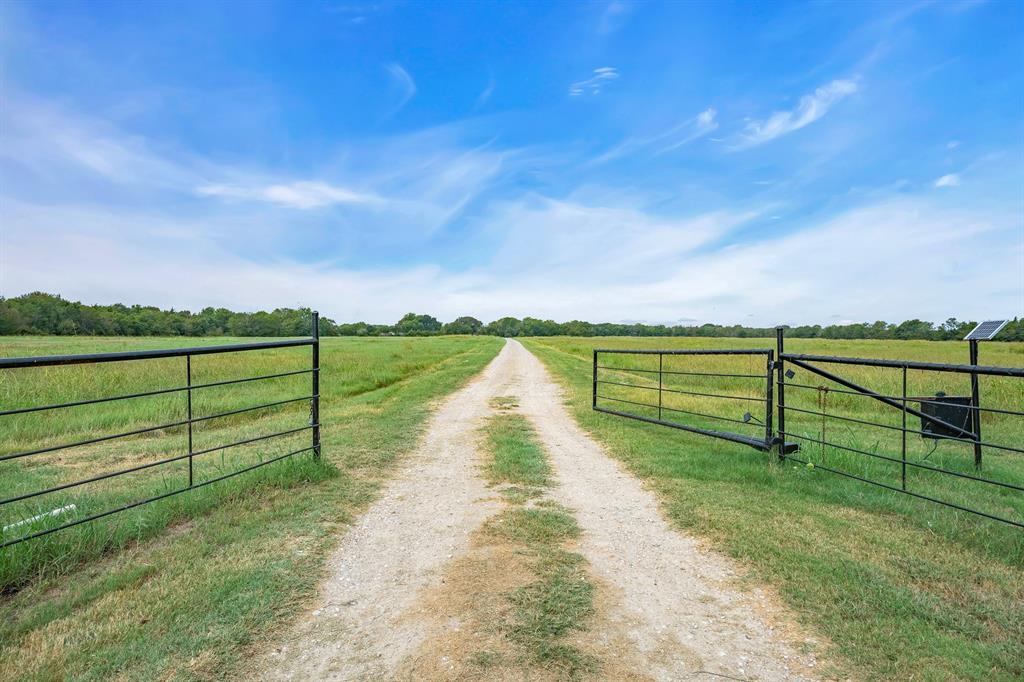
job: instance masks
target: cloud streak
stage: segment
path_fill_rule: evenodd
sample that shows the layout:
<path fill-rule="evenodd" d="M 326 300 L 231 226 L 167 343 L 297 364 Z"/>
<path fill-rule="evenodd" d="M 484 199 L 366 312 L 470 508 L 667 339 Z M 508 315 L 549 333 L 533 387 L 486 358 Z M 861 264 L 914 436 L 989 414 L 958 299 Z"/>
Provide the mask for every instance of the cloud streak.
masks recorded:
<path fill-rule="evenodd" d="M 393 115 L 403 108 L 415 95 L 418 90 L 414 81 L 407 71 L 399 63 L 391 63 L 385 67 L 390 74 L 398 95 L 399 99 L 396 105 L 394 106 L 389 115 Z"/>
<path fill-rule="evenodd" d="M 71 182 L 87 180 L 94 185 L 99 183 L 129 187 L 142 187 L 166 189 L 185 189 L 210 168 L 203 160 L 182 155 L 175 157 L 165 150 L 163 154 L 157 154 L 144 138 L 126 134 L 102 120 L 70 115 L 50 102 L 26 95 L 11 88 L 5 88 L 3 105 L 0 109 L 0 129 L 2 136 L 0 147 L 0 160 L 7 184 L 17 176 L 21 179 L 31 178 L 41 186 L 52 184 L 64 191 Z M 18 168 L 17 174 L 9 171 Z"/>
<path fill-rule="evenodd" d="M 647 185 L 655 175 L 603 175 L 589 188 L 577 184 L 578 157 L 551 148 L 503 148 L 480 118 L 412 133 L 355 139 L 333 149 L 319 149 L 294 173 L 258 164 L 233 166 L 50 104 L 9 97 L 0 111 L 0 198 L 3 244 L 0 254 L 0 292 L 7 296 L 40 289 L 91 302 L 134 302 L 195 309 L 214 304 L 248 310 L 300 304 L 315 306 L 336 319 L 390 322 L 411 309 L 449 319 L 468 313 L 488 320 L 505 315 L 667 322 L 680 319 L 766 324 L 827 322 L 841 301 L 843 316 L 863 319 L 994 315 L 1020 308 L 1021 221 L 1019 211 L 999 214 L 996 202 L 974 201 L 960 192 L 930 191 L 956 185 L 958 174 L 915 185 L 922 196 L 849 195 L 811 218 L 784 205 L 789 197 L 775 188 L 745 195 Z M 699 164 L 698 151 L 714 155 L 714 162 L 754 160 L 758 174 L 776 172 L 751 155 L 724 155 L 716 144 L 679 150 L 721 127 L 716 108 L 699 104 L 663 132 L 628 139 L 591 163 L 644 153 L 644 164 L 663 154 L 663 166 Z M 777 112 L 747 131 L 758 140 L 773 139 L 810 124 L 857 90 L 853 81 L 835 81 L 804 97 L 792 111 Z M 402 68 L 392 74 L 405 104 L 416 93 L 413 81 Z M 923 299 L 902 285 L 909 279 L 928 283 L 934 295 Z M 604 66 L 594 88 L 615 80 L 618 71 Z"/>
<path fill-rule="evenodd" d="M 462 213 L 516 165 L 534 166 L 517 151 L 465 145 L 457 129 L 447 128 L 400 136 L 346 149 L 330 173 L 299 178 L 270 177 L 189 158 L 165 158 L 155 153 L 151 143 L 85 119 L 68 118 L 48 109 L 41 128 L 15 121 L 29 137 L 5 140 L 46 153 L 29 168 L 59 188 L 97 180 L 163 192 L 182 189 L 192 202 L 184 212 L 173 204 L 118 205 L 48 191 L 44 197 L 12 196 L 17 166 L 7 144 L 2 151 L 4 248 L 0 254 L 0 288 L 8 296 L 41 288 L 90 302 L 124 301 L 193 308 L 216 305 L 247 309 L 302 304 L 315 305 L 334 318 L 392 321 L 411 308 L 450 318 L 466 313 L 489 319 L 508 314 L 568 319 L 673 321 L 683 316 L 705 321 L 762 323 L 825 321 L 841 296 L 844 315 L 867 319 L 915 316 L 943 320 L 951 310 L 976 310 L 966 291 L 985 291 L 989 315 L 1018 304 L 1019 295 L 1005 279 L 1022 261 L 1019 218 L 979 210 L 959 212 L 918 199 L 886 201 L 855 209 L 792 233 L 735 241 L 736 233 L 764 223 L 768 205 L 753 210 L 715 209 L 692 215 L 655 212 L 640 197 L 617 204 L 512 191 L 500 200 L 483 201 L 464 220 L 457 237 L 477 235 L 489 245 L 460 267 L 444 266 L 433 256 L 419 254 L 438 229 Z M 637 149 L 650 153 L 667 152 L 718 127 L 716 110 L 708 108 L 665 133 L 641 140 Z M 926 300 L 892 295 L 908 277 L 934 283 L 936 295 Z M 361 259 L 360 243 L 371 253 L 401 254 L 402 266 Z M 301 256 L 290 251 L 297 241 L 315 247 Z M 813 254 L 793 269 L 793 254 Z M 325 222 L 315 210 L 337 208 Z"/>
<path fill-rule="evenodd" d="M 479 93 L 473 106 L 470 111 L 470 113 L 475 113 L 487 103 L 491 97 L 496 87 L 496 81 L 492 76 L 488 82 L 487 86 Z"/>
<path fill-rule="evenodd" d="M 593 76 L 585 80 L 573 83 L 569 86 L 568 93 L 570 96 L 595 95 L 599 94 L 608 83 L 619 78 L 619 74 L 616 68 L 612 67 L 602 67 L 594 69 Z"/>
<path fill-rule="evenodd" d="M 743 149 L 760 145 L 800 129 L 820 119 L 839 101 L 857 92 L 858 86 L 854 80 L 846 79 L 838 79 L 816 89 L 813 93 L 802 96 L 795 110 L 777 111 L 766 119 L 748 122 L 736 148 Z"/>
<path fill-rule="evenodd" d="M 214 184 L 201 186 L 195 191 L 201 196 L 206 196 L 266 202 L 297 209 L 307 210 L 339 204 L 353 204 L 358 205 L 381 204 L 384 200 L 373 194 L 357 192 L 346 188 L 316 181 L 297 181 L 285 184 L 275 184 L 259 187 L 247 187 L 234 185 Z"/>
<path fill-rule="evenodd" d="M 645 137 L 629 137 L 588 162 L 592 166 L 599 165 L 634 154 L 647 153 L 657 156 L 674 151 L 714 131 L 719 127 L 716 108 L 710 107 L 692 118 L 659 134 Z"/>
<path fill-rule="evenodd" d="M 717 112 L 715 108 L 708 108 L 700 113 L 691 121 L 686 124 L 681 137 L 677 135 L 678 129 L 668 137 L 676 139 L 670 139 L 666 146 L 662 147 L 657 153 L 662 154 L 670 152 L 712 132 L 719 127 L 716 120 Z"/>
<path fill-rule="evenodd" d="M 0 113 L 0 232 L 6 231 L 10 208 L 19 202 L 37 206 L 38 230 L 49 230 L 67 220 L 77 224 L 84 239 L 101 221 L 77 222 L 85 206 L 105 206 L 108 223 L 119 225 L 128 235 L 136 228 L 115 218 L 146 208 L 146 221 L 159 223 L 165 232 L 206 227 L 211 240 L 234 246 L 244 256 L 282 252 L 305 258 L 312 254 L 354 259 L 408 258 L 457 217 L 526 158 L 509 149 L 494 149 L 486 144 L 471 144 L 472 126 L 450 126 L 350 143 L 345 147 L 321 150 L 320 168 L 307 168 L 298 176 L 220 163 L 199 155 L 183 153 L 102 121 L 11 91 Z M 42 207 L 72 211 L 60 220 Z M 319 250 L 311 250 L 311 243 L 321 243 Z"/>

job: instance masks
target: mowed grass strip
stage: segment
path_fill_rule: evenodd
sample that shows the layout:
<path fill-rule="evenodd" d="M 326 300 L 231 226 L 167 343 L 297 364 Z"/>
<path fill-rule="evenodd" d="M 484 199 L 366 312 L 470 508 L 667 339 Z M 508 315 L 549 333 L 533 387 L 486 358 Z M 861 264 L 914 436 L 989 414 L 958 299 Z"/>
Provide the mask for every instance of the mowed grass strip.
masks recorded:
<path fill-rule="evenodd" d="M 540 487 L 550 485 L 551 469 L 527 419 L 523 415 L 512 413 L 499 413 L 489 419 L 486 428 L 488 447 L 491 457 L 486 467 L 486 476 L 491 484 L 510 484 L 514 486 L 531 486 Z"/>
<path fill-rule="evenodd" d="M 533 580 L 516 588 L 507 595 L 511 610 L 499 627 L 520 652 L 514 665 L 536 666 L 563 679 L 577 679 L 598 669 L 597 657 L 569 641 L 569 635 L 586 629 L 588 619 L 594 612 L 594 586 L 588 578 L 584 557 L 568 549 L 568 545 L 580 535 L 580 528 L 570 511 L 548 500 L 536 500 L 543 488 L 552 485 L 552 472 L 545 453 L 529 421 L 523 415 L 505 412 L 494 415 L 486 424 L 489 458 L 486 470 L 491 484 L 510 484 L 503 491 L 512 506 L 486 523 L 482 534 L 492 542 L 513 546 L 512 561 L 521 565 L 509 569 L 532 576 Z M 505 660 L 493 652 L 481 651 L 473 658 L 478 667 L 492 669 Z M 511 402 L 498 399 L 494 404 L 508 406 Z M 533 498 L 533 505 L 525 506 Z"/>
<path fill-rule="evenodd" d="M 681 528 L 712 540 L 715 546 L 752 569 L 750 578 L 773 586 L 798 617 L 834 642 L 838 675 L 872 679 L 1024 679 L 1024 534 L 1020 530 L 803 466 L 779 465 L 774 458 L 737 445 L 592 411 L 590 403 L 592 347 L 707 348 L 771 346 L 771 339 L 526 339 L 525 343 L 567 388 L 575 418 L 616 457 L 660 494 L 668 517 Z M 796 352 L 957 362 L 964 344 L 917 342 L 843 342 L 802 340 L 786 343 Z M 1020 366 L 1024 360 L 1022 344 L 990 344 L 984 347 L 985 363 Z M 844 436 L 871 448 L 870 435 L 843 427 Z M 820 460 L 821 454 L 810 447 L 804 455 Z M 826 452 L 829 463 L 841 454 Z"/>
<path fill-rule="evenodd" d="M 590 617 L 594 612 L 594 586 L 588 578 L 585 559 L 579 554 L 564 547 L 579 535 L 580 530 L 571 512 L 553 505 L 547 508 L 514 508 L 506 511 L 488 523 L 485 532 L 498 540 L 509 542 L 518 548 L 516 556 L 526 564 L 526 569 L 535 579 L 513 590 L 507 597 L 513 606 L 511 615 L 499 626 L 521 651 L 520 663 L 555 671 L 565 679 L 578 679 L 599 669 L 599 662 L 596 656 L 569 640 L 569 636 L 578 631 L 585 631 Z"/>
<path fill-rule="evenodd" d="M 432 339 L 323 339 L 322 350 L 323 463 L 316 464 L 307 456 L 269 466 L 236 479 L 110 517 L 111 522 L 134 527 L 124 543 L 61 565 L 58 570 L 42 570 L 15 594 L 0 597 L 0 667 L 9 679 L 183 679 L 227 678 L 249 650 L 301 611 L 302 601 L 312 596 L 324 570 L 324 560 L 345 525 L 370 502 L 398 458 L 414 447 L 434 401 L 451 392 L 484 367 L 500 349 L 501 340 L 485 338 L 440 338 Z M 71 339 L 68 352 L 115 349 L 119 343 L 99 339 L 93 349 L 82 339 Z M 144 410 L 133 417 L 143 422 L 160 415 Z M 8 353 L 22 339 L 7 339 L 3 344 Z M 26 339 L 34 348 L 16 348 L 34 355 L 40 342 Z M 76 422 L 74 428 L 91 428 L 87 422 Z M 261 395 L 257 392 L 247 397 L 258 403 Z M 173 505 L 194 505 L 176 511 Z"/>

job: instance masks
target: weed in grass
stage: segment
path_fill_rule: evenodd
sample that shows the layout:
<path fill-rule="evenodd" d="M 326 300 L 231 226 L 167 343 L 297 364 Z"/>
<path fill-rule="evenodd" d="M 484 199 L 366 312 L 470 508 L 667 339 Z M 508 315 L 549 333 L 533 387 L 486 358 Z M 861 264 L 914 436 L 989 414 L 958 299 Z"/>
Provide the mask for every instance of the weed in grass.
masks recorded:
<path fill-rule="evenodd" d="M 518 505 L 539 497 L 544 494 L 541 488 L 529 486 L 521 486 L 511 485 L 500 488 L 500 492 L 509 503 Z"/>
<path fill-rule="evenodd" d="M 533 581 L 514 590 L 507 596 L 514 610 L 500 626 L 508 638 L 519 647 L 529 664 L 558 669 L 566 679 L 577 679 L 598 669 L 598 658 L 564 640 L 574 631 L 586 629 L 587 620 L 593 613 L 593 585 L 588 579 L 585 562 L 580 554 L 563 549 L 562 545 L 579 535 L 580 530 L 573 517 L 566 509 L 557 506 L 541 509 L 511 508 L 486 525 L 484 532 L 496 540 L 512 543 L 520 548 L 516 555 L 529 566 L 529 571 L 536 577 Z"/>
<path fill-rule="evenodd" d="M 511 541 L 530 544 L 552 545 L 578 537 L 580 530 L 573 516 L 563 509 L 520 508 L 511 508 L 487 522 L 485 531 L 495 536 Z"/>
<path fill-rule="evenodd" d="M 501 655 L 497 652 L 486 650 L 475 652 L 471 657 L 471 662 L 472 664 L 481 668 L 491 668 L 501 663 Z"/>
<path fill-rule="evenodd" d="M 495 409 L 505 411 L 513 409 L 519 406 L 518 398 L 514 396 L 499 396 L 491 399 L 489 405 Z"/>
<path fill-rule="evenodd" d="M 578 629 L 593 609 L 593 587 L 587 580 L 582 555 L 555 548 L 544 548 L 535 561 L 535 569 L 539 575 L 539 580 L 517 590 L 512 596 L 512 601 L 518 608 L 517 619 L 520 623 L 512 629 L 517 635 L 532 639 L 548 639 L 563 636 L 571 630 Z"/>

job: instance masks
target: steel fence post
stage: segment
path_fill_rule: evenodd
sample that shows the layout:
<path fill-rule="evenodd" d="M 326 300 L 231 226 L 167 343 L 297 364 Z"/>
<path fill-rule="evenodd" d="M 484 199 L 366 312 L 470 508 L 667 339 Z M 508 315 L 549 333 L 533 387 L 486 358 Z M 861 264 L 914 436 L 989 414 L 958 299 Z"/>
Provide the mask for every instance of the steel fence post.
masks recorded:
<path fill-rule="evenodd" d="M 975 440 L 974 447 L 975 468 L 981 469 L 982 463 L 981 424 L 980 398 L 980 394 L 978 374 L 972 372 L 970 376 L 971 386 L 971 404 L 974 420 L 973 427 L 973 432 Z M 970 364 L 977 367 L 979 360 L 979 353 L 978 340 L 972 338 L 969 342 Z"/>
<path fill-rule="evenodd" d="M 320 421 L 320 401 L 319 378 L 320 366 L 319 353 L 320 349 L 319 330 L 319 315 L 318 311 L 313 311 L 311 324 L 312 340 L 312 401 L 311 410 L 312 432 L 312 445 L 315 459 L 319 460 L 321 456 Z"/>
<path fill-rule="evenodd" d="M 785 412 L 784 337 L 784 327 L 780 326 L 776 328 L 776 339 L 777 343 L 776 354 L 777 395 L 778 415 L 778 434 L 780 441 L 778 455 L 781 460 L 785 457 L 785 443 L 786 439 Z"/>
<path fill-rule="evenodd" d="M 765 413 L 765 445 L 769 453 L 773 443 L 774 438 L 773 425 L 773 381 L 774 359 L 774 352 L 769 350 L 767 354 Z"/>

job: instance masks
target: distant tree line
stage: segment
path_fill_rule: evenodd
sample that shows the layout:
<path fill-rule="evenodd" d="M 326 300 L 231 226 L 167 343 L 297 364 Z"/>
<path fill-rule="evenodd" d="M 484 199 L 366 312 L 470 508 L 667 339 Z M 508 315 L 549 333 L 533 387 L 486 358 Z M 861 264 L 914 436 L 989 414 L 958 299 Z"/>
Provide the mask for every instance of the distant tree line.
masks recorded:
<path fill-rule="evenodd" d="M 310 334 L 310 309 L 279 308 L 269 312 L 244 313 L 209 307 L 198 312 L 165 310 L 150 306 L 90 305 L 65 300 L 58 296 L 38 292 L 12 298 L 0 298 L 0 334 L 170 336 L 305 336 Z M 534 318 L 504 317 L 486 324 L 473 317 L 465 316 L 444 324 L 431 315 L 409 313 L 392 325 L 376 325 L 363 322 L 339 323 L 324 317 L 319 318 L 321 336 L 422 336 L 448 334 L 490 335 L 507 337 L 524 336 L 647 336 L 723 337 L 766 337 L 774 335 L 774 328 L 708 324 L 696 326 L 594 323 L 576 320 L 562 323 Z M 950 318 L 940 324 L 914 319 L 895 324 L 880 321 L 827 326 L 811 325 L 787 327 L 787 337 L 794 338 L 863 339 L 919 339 L 938 340 L 961 339 L 976 323 Z M 1004 341 L 1024 341 L 1024 319 L 1013 319 L 996 339 Z"/>

